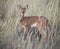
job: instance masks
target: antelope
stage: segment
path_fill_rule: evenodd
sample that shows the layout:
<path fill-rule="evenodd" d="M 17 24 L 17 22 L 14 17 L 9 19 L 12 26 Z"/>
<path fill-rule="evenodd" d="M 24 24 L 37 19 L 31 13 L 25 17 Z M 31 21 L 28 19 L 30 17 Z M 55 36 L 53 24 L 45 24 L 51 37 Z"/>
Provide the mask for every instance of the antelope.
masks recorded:
<path fill-rule="evenodd" d="M 28 4 L 26 7 L 23 7 L 20 5 L 18 6 L 21 13 L 20 12 L 21 18 L 20 23 L 25 26 L 25 30 L 26 28 L 25 33 L 27 33 L 29 31 L 30 27 L 37 27 L 42 37 L 46 37 L 46 33 L 44 32 L 43 31 L 44 28 L 47 27 L 48 23 L 48 19 L 46 17 L 42 16 L 24 16 L 25 13 L 28 8 Z"/>

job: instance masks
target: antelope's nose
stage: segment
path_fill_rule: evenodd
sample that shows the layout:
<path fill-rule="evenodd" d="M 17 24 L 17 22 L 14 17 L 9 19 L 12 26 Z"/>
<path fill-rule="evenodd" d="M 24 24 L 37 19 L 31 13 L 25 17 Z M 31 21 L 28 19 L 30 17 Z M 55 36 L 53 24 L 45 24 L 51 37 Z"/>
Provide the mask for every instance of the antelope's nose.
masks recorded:
<path fill-rule="evenodd" d="M 24 14 L 24 10 L 22 13 Z"/>
<path fill-rule="evenodd" d="M 23 13 L 24 13 L 24 12 L 23 11 Z"/>

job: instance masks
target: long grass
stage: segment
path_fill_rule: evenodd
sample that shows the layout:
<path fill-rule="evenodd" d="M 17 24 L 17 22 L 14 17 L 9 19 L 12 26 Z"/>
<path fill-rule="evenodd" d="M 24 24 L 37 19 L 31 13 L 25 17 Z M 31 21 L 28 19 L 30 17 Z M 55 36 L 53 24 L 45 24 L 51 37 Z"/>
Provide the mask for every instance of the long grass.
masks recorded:
<path fill-rule="evenodd" d="M 59 40 L 60 42 L 59 37 L 60 39 L 60 13 L 59 15 L 60 12 L 59 8 L 60 9 L 59 5 L 60 1 L 58 0 L 45 0 L 47 1 L 43 0 L 25 0 L 27 1 L 23 0 L 5 0 L 7 1 L 3 0 L 0 0 L 1 4 L 0 2 L 0 49 L 60 49 L 59 45 L 60 47 L 60 45 L 56 43 L 60 43 Z M 17 7 L 18 4 L 22 5 L 24 8 L 27 4 L 29 7 L 26 12 L 25 15 L 35 15 L 42 16 L 40 15 L 47 17 L 47 18 L 49 21 L 50 26 L 47 27 L 48 33 L 48 41 L 45 40 L 45 38 L 41 38 L 40 36 L 37 28 L 33 28 L 33 26 L 29 31 L 26 38 L 25 37 L 24 28 L 25 27 L 21 25 L 19 21 L 21 19 L 20 12 Z M 23 39 L 25 38 L 25 40 Z"/>

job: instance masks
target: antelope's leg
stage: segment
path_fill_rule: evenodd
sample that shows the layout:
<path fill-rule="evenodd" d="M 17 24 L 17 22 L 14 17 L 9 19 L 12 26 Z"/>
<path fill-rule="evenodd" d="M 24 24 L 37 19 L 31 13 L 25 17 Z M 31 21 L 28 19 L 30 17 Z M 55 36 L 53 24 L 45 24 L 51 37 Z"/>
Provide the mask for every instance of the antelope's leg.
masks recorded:
<path fill-rule="evenodd" d="M 37 27 L 43 39 L 44 38 L 46 37 L 46 32 L 43 32 L 43 31 L 42 27 L 43 29 L 42 22 L 38 22 L 40 23 L 37 23 Z"/>
<path fill-rule="evenodd" d="M 46 32 L 42 31 L 43 30 L 39 30 L 40 34 L 41 34 L 42 38 L 46 39 L 47 42 L 48 38 Z"/>
<path fill-rule="evenodd" d="M 24 40 L 26 39 L 27 35 L 28 32 L 30 27 L 25 27 L 25 29 Z"/>

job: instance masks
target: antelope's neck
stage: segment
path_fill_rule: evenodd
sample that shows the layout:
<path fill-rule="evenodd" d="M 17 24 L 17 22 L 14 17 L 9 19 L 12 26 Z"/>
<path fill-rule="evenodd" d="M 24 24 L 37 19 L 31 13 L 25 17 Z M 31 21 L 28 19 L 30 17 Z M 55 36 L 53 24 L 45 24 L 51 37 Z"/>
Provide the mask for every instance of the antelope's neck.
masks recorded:
<path fill-rule="evenodd" d="M 24 15 L 25 14 L 21 13 L 21 17 L 24 17 Z"/>

